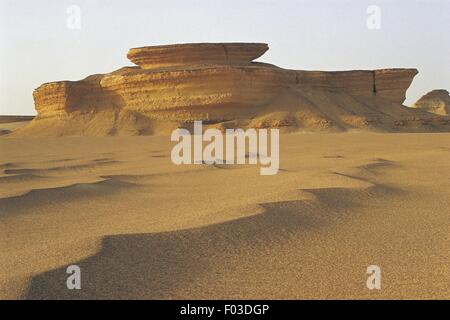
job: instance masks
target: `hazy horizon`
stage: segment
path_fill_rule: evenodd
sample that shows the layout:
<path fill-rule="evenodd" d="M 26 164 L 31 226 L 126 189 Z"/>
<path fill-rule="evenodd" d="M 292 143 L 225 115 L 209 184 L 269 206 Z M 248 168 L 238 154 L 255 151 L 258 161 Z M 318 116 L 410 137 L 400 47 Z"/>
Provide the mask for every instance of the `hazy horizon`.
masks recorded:
<path fill-rule="evenodd" d="M 95 73 L 107 73 L 124 66 L 133 64 L 125 58 L 129 48 L 150 45 L 201 42 L 264 42 L 269 44 L 270 50 L 258 60 L 291 69 L 310 70 L 339 70 L 397 68 L 417 68 L 419 72 L 407 93 L 407 106 L 432 89 L 450 89 L 450 42 L 450 0 L 420 1 L 297 1 L 293 0 L 277 1 L 206 1 L 184 0 L 146 1 L 91 0 L 77 1 L 0 0 L 0 70 L 0 115 L 24 115 L 35 114 L 32 91 L 43 83 L 64 80 L 78 80 Z M 380 29 L 369 29 L 366 24 L 368 18 L 367 7 L 374 4 L 381 9 Z M 80 7 L 81 29 L 67 27 L 67 8 L 72 5 Z"/>

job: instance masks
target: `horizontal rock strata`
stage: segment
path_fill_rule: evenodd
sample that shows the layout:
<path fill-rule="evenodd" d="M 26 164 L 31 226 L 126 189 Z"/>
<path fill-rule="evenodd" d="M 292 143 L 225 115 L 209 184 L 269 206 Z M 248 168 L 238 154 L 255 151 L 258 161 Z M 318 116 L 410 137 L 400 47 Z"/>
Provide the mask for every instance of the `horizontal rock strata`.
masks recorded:
<path fill-rule="evenodd" d="M 129 51 L 128 58 L 139 66 L 122 68 L 108 74 L 90 76 L 82 81 L 64 81 L 43 84 L 33 92 L 38 117 L 23 132 L 37 132 L 50 135 L 85 134 L 99 135 L 116 134 L 151 134 L 166 133 L 178 126 L 185 126 L 195 120 L 202 120 L 218 128 L 234 127 L 287 127 L 300 130 L 326 130 L 339 131 L 363 128 L 386 130 L 419 130 L 424 124 L 433 129 L 448 123 L 448 119 L 432 115 L 427 112 L 402 106 L 406 91 L 417 73 L 417 69 L 397 69 L 338 71 L 333 72 L 289 70 L 272 65 L 253 61 L 264 53 L 268 48 L 267 44 L 249 43 L 190 44 L 136 48 Z"/>

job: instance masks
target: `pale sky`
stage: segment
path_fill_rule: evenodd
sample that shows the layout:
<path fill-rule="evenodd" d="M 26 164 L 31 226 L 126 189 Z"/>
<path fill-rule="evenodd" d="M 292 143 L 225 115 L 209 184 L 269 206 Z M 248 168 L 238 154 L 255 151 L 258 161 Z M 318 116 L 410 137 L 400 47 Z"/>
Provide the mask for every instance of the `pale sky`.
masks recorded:
<path fill-rule="evenodd" d="M 450 90 L 450 0 L 394 0 L 376 1 L 354 0 L 350 1 L 338 0 L 169 0 L 0 0 L 0 114 L 35 114 L 31 91 L 44 82 L 66 80 L 78 80 L 95 73 L 106 73 L 127 65 L 132 65 L 125 56 L 129 48 L 150 45 L 197 42 L 264 42 L 269 44 L 270 50 L 258 60 L 288 68 L 306 70 L 336 70 L 371 69 L 395 67 L 418 68 L 419 72 L 408 91 L 406 104 L 408 105 L 430 90 L 440 88 Z M 67 27 L 67 8 L 71 5 L 77 5 L 81 11 L 81 29 L 71 29 Z M 369 15 L 366 11 L 369 5 L 377 5 L 381 10 L 380 29 L 369 29 L 366 24 Z"/>

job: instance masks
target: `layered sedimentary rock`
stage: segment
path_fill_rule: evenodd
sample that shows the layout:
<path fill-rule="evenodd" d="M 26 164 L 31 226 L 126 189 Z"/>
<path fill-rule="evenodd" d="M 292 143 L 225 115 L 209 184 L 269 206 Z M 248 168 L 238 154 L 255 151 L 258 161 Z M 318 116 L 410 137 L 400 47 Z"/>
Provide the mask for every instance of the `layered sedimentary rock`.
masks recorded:
<path fill-rule="evenodd" d="M 353 95 L 374 96 L 382 97 L 401 104 L 405 101 L 405 94 L 413 79 L 418 72 L 416 69 L 379 69 L 381 70 L 365 71 L 367 70 L 326 72 L 322 71 L 297 71 L 297 81 L 300 86 L 327 90 L 344 91 Z"/>
<path fill-rule="evenodd" d="M 264 54 L 268 49 L 268 45 L 261 43 L 200 43 L 196 44 L 185 44 L 134 48 L 130 49 L 127 55 L 128 59 L 137 65 L 144 69 L 153 69 L 194 65 L 208 65 L 247 64 Z"/>
<path fill-rule="evenodd" d="M 66 81 L 43 84 L 33 92 L 38 117 L 23 132 L 36 132 L 51 135 L 91 134 L 95 135 L 118 134 L 149 134 L 166 133 L 179 126 L 185 126 L 195 120 L 202 120 L 218 128 L 237 127 L 286 127 L 303 130 L 330 130 L 339 131 L 360 128 L 373 128 L 385 130 L 416 130 L 425 125 L 435 128 L 448 123 L 448 119 L 436 116 L 423 111 L 402 106 L 407 89 L 417 73 L 417 69 L 397 69 L 338 71 L 334 72 L 289 70 L 272 65 L 253 61 L 264 53 L 268 48 L 267 44 L 249 43 L 227 43 L 207 44 L 203 43 L 139 48 L 130 49 L 128 58 L 139 66 L 125 67 L 108 74 L 90 76 L 82 81 Z"/>
<path fill-rule="evenodd" d="M 94 81 L 90 81 L 90 77 L 81 81 L 65 81 L 48 83 L 41 85 L 38 89 L 33 92 L 33 96 L 36 110 L 39 116 L 46 117 L 54 117 L 63 116 L 71 112 L 84 109 L 79 106 L 84 106 L 88 107 L 90 105 L 89 100 L 95 100 L 103 98 L 103 92 L 98 84 Z"/>
<path fill-rule="evenodd" d="M 450 115 L 450 96 L 448 91 L 443 89 L 438 90 L 433 90 L 422 96 L 419 100 L 414 103 L 412 107 L 421 109 L 435 114 L 442 115 Z"/>

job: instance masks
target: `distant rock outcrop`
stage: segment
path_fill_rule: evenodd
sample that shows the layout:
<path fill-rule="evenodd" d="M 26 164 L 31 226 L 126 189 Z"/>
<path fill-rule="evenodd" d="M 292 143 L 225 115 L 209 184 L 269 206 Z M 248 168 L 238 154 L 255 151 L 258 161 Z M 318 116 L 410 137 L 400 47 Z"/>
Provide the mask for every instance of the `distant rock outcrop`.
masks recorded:
<path fill-rule="evenodd" d="M 222 129 L 233 127 L 285 127 L 291 130 L 313 130 L 342 131 L 354 129 L 366 129 L 392 131 L 448 130 L 449 119 L 403 106 L 406 91 L 417 73 L 417 69 L 394 69 L 346 71 L 304 71 L 283 69 L 273 65 L 253 61 L 269 49 L 266 43 L 200 43 L 136 48 L 128 50 L 128 58 L 139 66 L 122 68 L 109 74 L 93 75 L 79 81 L 66 81 L 47 83 L 36 89 L 33 94 L 38 115 L 29 126 L 20 131 L 25 134 L 64 135 L 102 135 L 121 134 L 126 135 L 167 133 L 177 127 L 187 127 L 195 120 L 202 120 L 212 126 Z"/>
<path fill-rule="evenodd" d="M 422 96 L 419 100 L 414 103 L 412 107 L 428 111 L 429 112 L 440 115 L 450 115 L 450 96 L 448 91 L 443 89 L 433 90 Z"/>

